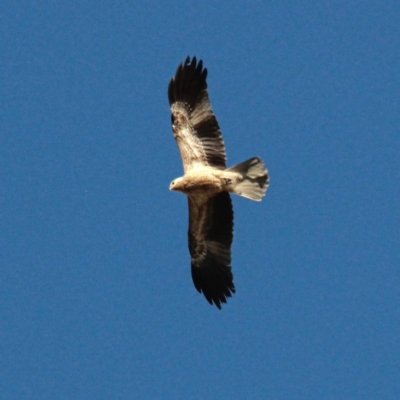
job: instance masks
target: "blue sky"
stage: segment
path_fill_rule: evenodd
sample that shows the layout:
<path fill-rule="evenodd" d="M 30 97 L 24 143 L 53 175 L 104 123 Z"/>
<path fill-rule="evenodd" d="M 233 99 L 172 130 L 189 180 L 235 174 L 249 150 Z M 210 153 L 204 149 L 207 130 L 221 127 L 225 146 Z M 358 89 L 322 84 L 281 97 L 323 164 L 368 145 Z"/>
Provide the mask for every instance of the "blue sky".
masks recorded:
<path fill-rule="evenodd" d="M 200 3 L 191 1 L 51 2 L 5 1 L 0 8 L 1 43 L 0 252 L 1 275 L 0 308 L 0 393 L 7 399 L 397 399 L 400 388 L 400 206 L 400 94 L 400 31 L 398 2 L 293 1 Z M 168 80 L 188 54 L 202 59 L 207 67 L 210 98 L 225 139 L 229 166 L 256 155 L 263 158 L 270 172 L 271 186 L 261 204 L 234 196 L 235 234 L 232 250 L 236 293 L 221 310 L 210 306 L 192 285 L 187 240 L 187 202 L 185 196 L 168 190 L 170 181 L 183 173 L 180 157 L 172 135 L 167 95 Z"/>

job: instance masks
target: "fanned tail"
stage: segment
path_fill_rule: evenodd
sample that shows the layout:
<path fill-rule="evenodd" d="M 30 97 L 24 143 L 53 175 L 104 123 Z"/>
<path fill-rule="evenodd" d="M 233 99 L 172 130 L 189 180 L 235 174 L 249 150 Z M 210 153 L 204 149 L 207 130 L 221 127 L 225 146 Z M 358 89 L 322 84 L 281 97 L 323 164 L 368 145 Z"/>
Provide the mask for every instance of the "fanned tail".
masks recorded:
<path fill-rule="evenodd" d="M 253 200 L 260 201 L 265 194 L 269 184 L 269 180 L 268 171 L 265 167 L 263 161 L 258 157 L 254 157 L 227 169 L 226 171 L 239 173 L 242 177 L 231 190 L 234 193 Z"/>

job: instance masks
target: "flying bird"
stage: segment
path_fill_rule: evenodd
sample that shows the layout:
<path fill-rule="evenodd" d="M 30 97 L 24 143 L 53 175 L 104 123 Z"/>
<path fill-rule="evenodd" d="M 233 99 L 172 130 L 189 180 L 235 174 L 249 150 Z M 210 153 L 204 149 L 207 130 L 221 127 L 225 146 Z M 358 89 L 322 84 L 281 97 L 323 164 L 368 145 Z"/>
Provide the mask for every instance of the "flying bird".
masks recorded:
<path fill-rule="evenodd" d="M 172 180 L 169 189 L 186 193 L 188 198 L 189 212 L 189 222 L 188 237 L 192 277 L 195 288 L 202 293 L 210 304 L 215 304 L 219 309 L 235 291 L 231 266 L 231 246 L 233 238 L 233 211 L 230 193 L 234 193 L 259 202 L 265 193 L 269 183 L 268 172 L 259 156 L 251 158 L 230 168 L 226 168 L 226 155 L 224 143 L 218 122 L 212 110 L 207 89 L 207 71 L 201 60 L 197 63 L 196 57 L 188 58 L 178 66 L 175 76 L 169 82 L 168 95 L 171 112 L 172 128 L 183 162 L 184 176 Z"/>

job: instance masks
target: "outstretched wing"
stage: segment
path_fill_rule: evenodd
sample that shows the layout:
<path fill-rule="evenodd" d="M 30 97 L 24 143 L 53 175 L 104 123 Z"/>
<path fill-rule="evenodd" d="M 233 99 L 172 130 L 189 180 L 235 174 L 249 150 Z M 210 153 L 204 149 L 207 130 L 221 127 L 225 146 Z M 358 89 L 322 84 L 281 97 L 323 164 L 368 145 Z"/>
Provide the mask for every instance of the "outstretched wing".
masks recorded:
<path fill-rule="evenodd" d="M 188 56 L 185 62 L 178 66 L 175 76 L 170 81 L 168 89 L 168 94 L 172 117 L 172 126 L 174 133 L 181 155 L 185 173 L 194 168 L 204 166 L 211 166 L 220 169 L 226 169 L 226 156 L 224 144 L 219 126 L 211 107 L 210 101 L 208 95 L 206 78 L 208 69 L 204 68 L 201 59 L 197 64 L 196 57 L 191 60 Z"/>
<path fill-rule="evenodd" d="M 231 263 L 231 247 L 233 236 L 233 209 L 229 193 L 223 192 L 211 198 L 188 196 L 189 204 L 189 248 L 191 256 L 191 264 L 192 278 L 195 286 L 198 291 L 203 293 L 210 304 L 214 304 L 221 310 L 221 303 L 226 303 L 226 299 L 232 295 L 235 291 L 230 263 Z"/>

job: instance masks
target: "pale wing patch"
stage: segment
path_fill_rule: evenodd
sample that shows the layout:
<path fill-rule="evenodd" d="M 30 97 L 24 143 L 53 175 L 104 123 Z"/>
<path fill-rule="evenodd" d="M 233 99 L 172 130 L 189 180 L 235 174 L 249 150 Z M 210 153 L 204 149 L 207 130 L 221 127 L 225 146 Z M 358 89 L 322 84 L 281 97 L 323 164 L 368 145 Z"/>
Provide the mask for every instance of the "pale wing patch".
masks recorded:
<path fill-rule="evenodd" d="M 177 142 L 181 156 L 185 173 L 194 168 L 208 165 L 206 154 L 202 144 L 198 137 L 195 134 L 193 126 L 189 120 L 189 112 L 182 103 L 176 103 L 171 106 L 172 118 L 172 126 L 174 134 L 174 137 Z"/>

